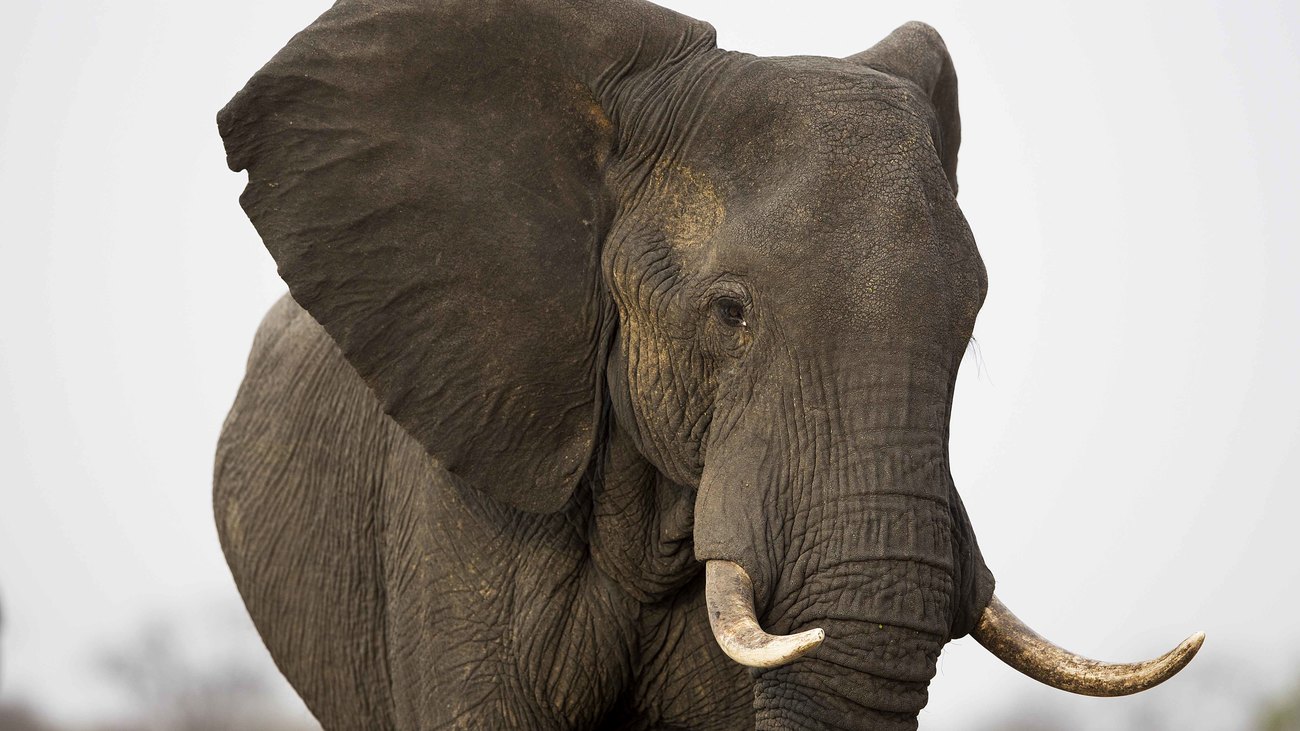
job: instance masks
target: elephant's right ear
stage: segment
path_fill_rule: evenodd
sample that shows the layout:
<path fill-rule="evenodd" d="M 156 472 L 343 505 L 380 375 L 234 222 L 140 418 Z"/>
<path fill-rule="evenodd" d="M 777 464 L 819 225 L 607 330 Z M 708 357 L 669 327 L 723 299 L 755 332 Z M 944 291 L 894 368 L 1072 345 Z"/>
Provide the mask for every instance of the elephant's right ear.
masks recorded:
<path fill-rule="evenodd" d="M 927 94 L 935 111 L 939 125 L 937 144 L 941 162 L 953 193 L 957 192 L 957 160 L 961 134 L 957 79 L 952 59 L 940 34 L 932 27 L 924 23 L 913 21 L 900 26 L 871 48 L 848 58 L 849 60 L 910 81 Z"/>
<path fill-rule="evenodd" d="M 714 47 L 710 26 L 635 0 L 518 0 L 341 0 L 263 67 L 217 117 L 231 169 L 250 171 L 242 202 L 297 301 L 323 326 L 394 418 L 451 472 L 515 507 L 538 512 L 561 508 L 588 463 L 598 423 L 609 313 L 598 277 L 599 246 L 609 218 L 602 182 L 603 164 L 617 137 L 602 102 L 619 80 Z"/>

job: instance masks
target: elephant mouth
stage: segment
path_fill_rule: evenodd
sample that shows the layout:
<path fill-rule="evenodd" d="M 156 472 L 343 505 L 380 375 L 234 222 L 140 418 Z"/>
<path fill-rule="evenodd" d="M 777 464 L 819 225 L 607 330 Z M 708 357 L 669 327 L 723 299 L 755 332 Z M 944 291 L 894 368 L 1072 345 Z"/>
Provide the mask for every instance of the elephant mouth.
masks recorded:
<path fill-rule="evenodd" d="M 971 635 L 995 656 L 1016 670 L 1051 687 L 1082 695 L 1108 697 L 1128 695 L 1152 688 L 1173 676 L 1189 663 L 1201 647 L 1205 636 L 1203 632 L 1193 634 L 1173 649 L 1158 658 L 1138 663 L 1111 663 L 1092 660 L 1068 651 L 1044 639 L 1025 624 L 994 595 L 983 611 Z M 826 637 L 822 629 L 815 628 L 788 635 L 772 635 L 763 630 L 757 619 L 752 582 L 744 568 L 732 561 L 714 559 L 706 562 L 706 599 L 710 624 L 715 638 L 725 653 L 739 664 L 757 668 L 772 668 L 790 663 L 818 647 Z"/>

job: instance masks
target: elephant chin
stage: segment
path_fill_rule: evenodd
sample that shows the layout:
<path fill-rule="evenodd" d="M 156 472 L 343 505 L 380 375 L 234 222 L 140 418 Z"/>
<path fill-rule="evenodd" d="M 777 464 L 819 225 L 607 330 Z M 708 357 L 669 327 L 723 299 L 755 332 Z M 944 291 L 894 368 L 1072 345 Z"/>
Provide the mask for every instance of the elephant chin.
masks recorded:
<path fill-rule="evenodd" d="M 1062 690 L 1090 696 L 1122 696 L 1149 689 L 1169 679 L 1189 663 L 1199 650 L 1205 637 L 1203 631 L 1193 634 L 1168 653 L 1149 661 L 1133 663 L 1108 663 L 1089 659 L 1065 650 L 1041 637 L 1026 625 L 994 595 L 984 610 L 972 634 L 983 646 L 1008 665 L 1036 680 Z M 710 624 L 717 642 L 728 656 L 741 664 L 756 668 L 769 669 L 788 665 L 821 645 L 825 635 L 821 628 L 813 628 L 789 635 L 772 635 L 763 630 L 756 617 L 752 580 L 740 564 L 724 560 L 709 560 L 706 564 L 706 595 Z"/>

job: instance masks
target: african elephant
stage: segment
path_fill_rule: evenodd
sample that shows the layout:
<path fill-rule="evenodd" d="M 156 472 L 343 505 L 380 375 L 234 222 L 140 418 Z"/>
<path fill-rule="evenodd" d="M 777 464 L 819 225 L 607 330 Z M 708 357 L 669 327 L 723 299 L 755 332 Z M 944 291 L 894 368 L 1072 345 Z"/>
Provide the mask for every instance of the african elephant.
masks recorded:
<path fill-rule="evenodd" d="M 1086 661 L 1040 640 L 1000 604 L 948 467 L 948 424 L 956 373 L 986 291 L 985 269 L 955 197 L 960 128 L 953 63 L 934 29 L 911 22 L 858 56 L 765 58 L 717 49 L 712 27 L 638 0 L 341 0 L 264 66 L 217 117 L 232 169 L 250 174 L 241 202 L 291 289 L 263 321 L 215 457 L 215 508 L 223 549 L 247 606 L 278 665 L 327 729 L 526 728 L 914 728 L 944 643 L 970 633 L 1014 667 L 1061 688 L 1098 695 L 1135 692 L 1173 675 L 1199 648 L 1200 635 L 1153 662 L 1120 667 Z"/>

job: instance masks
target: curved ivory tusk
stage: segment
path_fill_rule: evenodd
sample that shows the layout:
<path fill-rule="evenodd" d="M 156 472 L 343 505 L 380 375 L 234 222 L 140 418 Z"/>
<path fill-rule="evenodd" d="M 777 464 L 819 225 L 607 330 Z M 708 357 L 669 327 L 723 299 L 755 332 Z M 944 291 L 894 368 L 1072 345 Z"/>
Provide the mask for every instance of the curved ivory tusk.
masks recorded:
<path fill-rule="evenodd" d="M 1128 695 L 1149 689 L 1170 678 L 1188 664 L 1200 648 L 1205 637 L 1203 631 L 1193 634 L 1174 649 L 1156 659 L 1144 662 L 1124 664 L 1099 662 L 1071 653 L 1051 643 L 1030 629 L 994 595 L 972 633 L 976 640 L 994 655 L 1013 668 L 1046 685 L 1078 694 L 1103 697 Z"/>
<path fill-rule="evenodd" d="M 821 644 L 824 638 L 823 630 L 818 628 L 791 635 L 772 635 L 763 631 L 756 617 L 751 579 L 742 567 L 734 562 L 722 560 L 710 560 L 706 562 L 706 599 L 710 624 L 716 640 L 726 654 L 738 663 L 751 667 L 770 668 L 789 663 Z"/>

